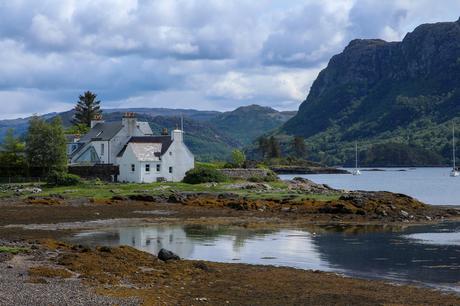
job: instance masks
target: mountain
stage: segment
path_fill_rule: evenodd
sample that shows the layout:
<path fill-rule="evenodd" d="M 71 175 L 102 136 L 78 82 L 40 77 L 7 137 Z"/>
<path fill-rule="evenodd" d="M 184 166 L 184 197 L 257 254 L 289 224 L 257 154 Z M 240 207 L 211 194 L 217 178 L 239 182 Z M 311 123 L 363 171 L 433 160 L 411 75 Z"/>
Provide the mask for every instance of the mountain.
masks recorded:
<path fill-rule="evenodd" d="M 296 113 L 294 112 L 279 112 L 271 108 L 253 105 L 245 107 L 241 107 L 231 112 L 203 111 L 188 109 L 144 108 L 103 109 L 104 121 L 119 121 L 125 112 L 135 112 L 139 120 L 149 122 L 154 132 L 159 134 L 163 128 L 172 129 L 179 125 L 182 116 L 184 120 L 185 141 L 198 160 L 208 161 L 213 160 L 228 159 L 232 150 L 236 148 L 242 148 L 245 144 L 249 143 L 270 130 L 279 127 Z M 0 120 L 0 142 L 8 129 L 13 128 L 17 136 L 25 135 L 30 117 L 10 120 Z M 66 112 L 46 114 L 42 117 L 46 119 L 51 119 L 56 116 L 60 116 L 65 127 L 70 126 L 75 111 L 71 110 Z"/>
<path fill-rule="evenodd" d="M 388 42 L 376 39 L 359 39 L 351 41 L 342 53 L 332 57 L 325 69 L 321 71 L 311 88 L 306 100 L 302 103 L 296 116 L 286 122 L 280 130 L 279 135 L 298 135 L 306 138 L 313 158 L 332 164 L 350 163 L 353 157 L 353 145 L 357 140 L 362 151 L 370 150 L 374 146 L 386 143 L 408 145 L 422 151 L 432 152 L 440 156 L 436 163 L 447 163 L 450 155 L 450 147 L 451 127 L 453 122 L 459 123 L 460 105 L 460 19 L 455 22 L 446 22 L 421 25 L 412 32 L 407 34 L 401 42 Z M 387 161 L 379 161 L 391 165 L 391 155 Z"/>
<path fill-rule="evenodd" d="M 244 146 L 249 144 L 263 134 L 279 127 L 288 120 L 294 116 L 296 112 L 281 112 L 269 107 L 264 107 L 257 105 L 242 106 L 230 112 L 225 112 L 218 115 L 210 120 L 210 124 L 223 133 L 236 140 L 238 140 L 239 145 Z"/>

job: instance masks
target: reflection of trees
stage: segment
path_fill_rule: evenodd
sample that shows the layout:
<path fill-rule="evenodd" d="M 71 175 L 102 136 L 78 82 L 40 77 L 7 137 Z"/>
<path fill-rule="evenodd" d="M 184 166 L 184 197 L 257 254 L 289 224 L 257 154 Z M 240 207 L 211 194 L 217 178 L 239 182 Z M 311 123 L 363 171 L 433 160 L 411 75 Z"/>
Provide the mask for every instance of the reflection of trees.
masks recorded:
<path fill-rule="evenodd" d="M 366 225 L 358 225 L 336 224 L 332 224 L 328 225 L 308 225 L 303 228 L 311 232 L 322 233 L 340 233 L 354 235 L 358 234 L 373 233 L 382 233 L 401 232 L 405 230 L 408 226 L 396 225 L 374 225 L 370 224 Z"/>
<path fill-rule="evenodd" d="M 251 229 L 238 226 L 212 225 L 200 225 L 194 224 L 192 225 L 185 225 L 183 228 L 187 237 L 192 240 L 198 241 L 209 242 L 213 242 L 218 241 L 219 237 L 226 236 L 233 236 L 233 247 L 236 252 L 243 248 L 247 240 L 258 238 L 261 238 L 267 235 L 278 232 L 278 229 Z"/>
<path fill-rule="evenodd" d="M 156 227 L 134 228 L 127 228 L 119 229 L 120 243 L 121 244 L 129 245 L 139 249 L 144 250 L 153 254 L 157 254 L 161 248 L 164 248 L 172 251 L 183 257 L 187 257 L 192 254 L 194 247 L 192 242 L 187 237 L 181 226 L 164 226 L 160 225 Z"/>

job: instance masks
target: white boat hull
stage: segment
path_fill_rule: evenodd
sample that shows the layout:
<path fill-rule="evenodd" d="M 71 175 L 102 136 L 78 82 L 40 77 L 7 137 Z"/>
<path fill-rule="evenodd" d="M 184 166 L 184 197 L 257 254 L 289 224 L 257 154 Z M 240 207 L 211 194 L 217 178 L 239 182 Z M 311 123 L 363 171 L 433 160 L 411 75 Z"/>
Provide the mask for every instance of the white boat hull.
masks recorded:
<path fill-rule="evenodd" d="M 460 172 L 455 170 L 452 170 L 450 174 L 451 177 L 456 177 L 460 176 Z"/>

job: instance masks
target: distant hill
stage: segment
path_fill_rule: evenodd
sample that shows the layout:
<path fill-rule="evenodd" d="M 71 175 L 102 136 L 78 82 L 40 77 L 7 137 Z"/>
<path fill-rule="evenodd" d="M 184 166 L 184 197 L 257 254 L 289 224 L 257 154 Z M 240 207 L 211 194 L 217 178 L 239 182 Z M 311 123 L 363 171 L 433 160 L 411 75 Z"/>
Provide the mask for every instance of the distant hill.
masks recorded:
<path fill-rule="evenodd" d="M 319 75 L 312 86 L 309 95 L 301 105 L 297 114 L 283 125 L 278 134 L 282 136 L 289 135 L 298 135 L 306 138 L 312 158 L 330 164 L 352 163 L 354 142 L 358 140 L 361 151 L 366 151 L 385 143 L 391 143 L 393 148 L 399 144 L 403 147 L 410 147 L 434 153 L 429 162 L 440 164 L 449 162 L 450 152 L 452 123 L 456 122 L 460 134 L 460 20 L 453 22 L 446 22 L 421 25 L 412 32 L 407 34 L 401 42 L 388 42 L 374 39 L 354 40 L 339 54 L 332 57 L 328 65 Z M 393 164 L 393 160 L 378 160 L 382 164 Z"/>
<path fill-rule="evenodd" d="M 279 112 L 270 108 L 254 105 L 246 107 L 241 107 L 231 112 L 203 111 L 188 109 L 144 108 L 103 109 L 104 120 L 108 122 L 121 120 L 124 112 L 135 112 L 139 120 L 148 121 L 155 133 L 159 134 L 164 126 L 170 130 L 180 124 L 180 117 L 183 116 L 184 120 L 185 140 L 187 144 L 199 160 L 205 160 L 228 159 L 233 148 L 241 148 L 272 129 L 279 127 L 296 113 L 294 112 Z M 24 135 L 28 127 L 29 118 L 9 120 L 0 120 L 0 142 L 8 129 L 13 128 L 17 136 Z M 43 118 L 50 119 L 56 116 L 60 116 L 65 127 L 71 126 L 74 110 L 68 112 L 45 114 Z"/>
<path fill-rule="evenodd" d="M 222 113 L 211 119 L 210 124 L 223 133 L 236 140 L 242 146 L 248 145 L 263 134 L 279 127 L 288 120 L 294 116 L 296 112 L 281 112 L 269 107 L 264 107 L 257 105 L 250 105 L 241 107 L 229 112 Z"/>

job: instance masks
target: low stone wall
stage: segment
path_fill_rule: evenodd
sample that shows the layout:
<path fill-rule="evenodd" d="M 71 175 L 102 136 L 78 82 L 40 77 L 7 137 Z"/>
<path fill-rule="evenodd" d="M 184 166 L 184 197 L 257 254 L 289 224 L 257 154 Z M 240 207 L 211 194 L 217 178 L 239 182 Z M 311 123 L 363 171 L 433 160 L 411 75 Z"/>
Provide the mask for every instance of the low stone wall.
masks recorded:
<path fill-rule="evenodd" d="M 262 177 L 260 178 L 267 177 L 269 174 L 270 170 L 264 169 L 254 168 L 246 169 L 242 168 L 238 168 L 236 169 L 219 169 L 220 172 L 230 178 L 235 179 L 241 179 L 246 180 L 252 177 Z"/>
<path fill-rule="evenodd" d="M 119 174 L 119 167 L 115 165 L 106 165 L 100 164 L 102 165 L 91 165 L 85 166 L 77 165 L 68 167 L 68 172 L 79 176 L 86 179 L 94 179 L 98 178 L 101 180 L 109 182 L 116 181 Z"/>

